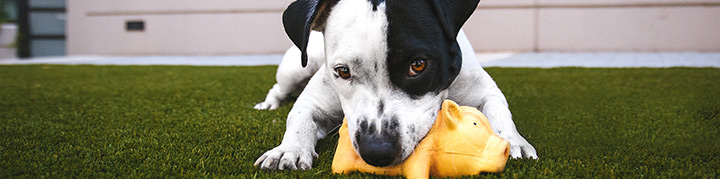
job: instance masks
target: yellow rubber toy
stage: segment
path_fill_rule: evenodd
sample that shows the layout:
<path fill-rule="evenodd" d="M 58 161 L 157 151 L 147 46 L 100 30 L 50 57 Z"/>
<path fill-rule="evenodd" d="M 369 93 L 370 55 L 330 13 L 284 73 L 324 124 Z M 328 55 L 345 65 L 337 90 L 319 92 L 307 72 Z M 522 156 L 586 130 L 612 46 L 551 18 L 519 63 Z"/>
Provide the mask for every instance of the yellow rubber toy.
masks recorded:
<path fill-rule="evenodd" d="M 374 167 L 364 162 L 355 151 L 348 136 L 347 125 L 345 119 L 339 131 L 340 136 L 332 165 L 332 172 L 345 174 L 357 171 L 385 175 L 403 175 L 409 178 L 427 178 L 431 175 L 438 177 L 452 177 L 479 174 L 483 172 L 501 172 L 504 168 L 508 158 L 509 150 L 509 143 L 504 139 L 494 134 L 486 117 L 474 107 L 459 106 L 453 101 L 445 100 L 434 124 L 427 135 L 418 145 L 413 153 L 406 161 L 399 165 L 384 167 Z"/>

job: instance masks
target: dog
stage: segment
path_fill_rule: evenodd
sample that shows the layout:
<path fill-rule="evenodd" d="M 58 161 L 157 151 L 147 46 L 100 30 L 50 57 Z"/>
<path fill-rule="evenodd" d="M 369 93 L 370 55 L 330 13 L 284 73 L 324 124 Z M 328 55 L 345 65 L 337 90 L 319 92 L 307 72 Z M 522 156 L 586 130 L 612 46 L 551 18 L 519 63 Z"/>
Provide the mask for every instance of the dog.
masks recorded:
<path fill-rule="evenodd" d="M 476 107 L 486 115 L 495 133 L 510 141 L 512 158 L 537 158 L 535 148 L 522 137 L 516 129 L 504 95 L 490 76 L 480 65 L 468 40 L 461 28 L 477 7 L 479 0 L 422 0 L 414 1 L 392 0 L 299 0 L 290 4 L 283 14 L 283 23 L 286 32 L 295 46 L 286 52 L 276 74 L 277 83 L 269 91 L 265 100 L 254 107 L 259 110 L 274 109 L 292 93 L 304 87 L 287 117 L 286 129 L 281 144 L 263 154 L 254 164 L 262 169 L 287 170 L 310 169 L 317 154 L 314 149 L 317 141 L 339 126 L 346 116 L 353 147 L 366 163 L 379 167 L 395 165 L 403 162 L 428 132 L 435 120 L 443 100 L 450 99 L 461 105 Z"/>

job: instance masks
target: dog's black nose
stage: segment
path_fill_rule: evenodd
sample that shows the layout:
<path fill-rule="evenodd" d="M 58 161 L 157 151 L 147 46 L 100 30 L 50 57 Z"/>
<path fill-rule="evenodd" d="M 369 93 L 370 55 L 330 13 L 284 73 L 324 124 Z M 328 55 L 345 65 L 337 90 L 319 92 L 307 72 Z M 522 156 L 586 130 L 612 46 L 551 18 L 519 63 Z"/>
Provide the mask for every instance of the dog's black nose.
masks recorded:
<path fill-rule="evenodd" d="M 362 159 L 367 163 L 373 166 L 379 167 L 383 167 L 391 165 L 396 159 L 400 155 L 401 149 L 400 145 L 397 143 L 397 139 L 393 137 L 377 135 L 378 134 L 369 134 L 361 135 L 363 134 L 357 136 L 358 151 Z"/>

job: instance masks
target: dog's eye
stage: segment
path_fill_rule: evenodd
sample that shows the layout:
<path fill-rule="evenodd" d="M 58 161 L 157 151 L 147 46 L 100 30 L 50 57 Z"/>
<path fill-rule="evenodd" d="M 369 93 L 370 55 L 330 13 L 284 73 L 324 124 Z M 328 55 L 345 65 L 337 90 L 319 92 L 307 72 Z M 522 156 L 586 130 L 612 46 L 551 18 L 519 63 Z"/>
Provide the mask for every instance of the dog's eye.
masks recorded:
<path fill-rule="evenodd" d="M 421 59 L 416 59 L 418 60 L 414 60 L 410 65 L 410 67 L 408 75 L 411 76 L 415 76 L 421 73 L 425 69 L 426 65 L 425 61 Z"/>
<path fill-rule="evenodd" d="M 349 79 L 351 76 L 349 68 L 345 66 L 340 66 L 335 68 L 336 74 L 343 79 Z"/>

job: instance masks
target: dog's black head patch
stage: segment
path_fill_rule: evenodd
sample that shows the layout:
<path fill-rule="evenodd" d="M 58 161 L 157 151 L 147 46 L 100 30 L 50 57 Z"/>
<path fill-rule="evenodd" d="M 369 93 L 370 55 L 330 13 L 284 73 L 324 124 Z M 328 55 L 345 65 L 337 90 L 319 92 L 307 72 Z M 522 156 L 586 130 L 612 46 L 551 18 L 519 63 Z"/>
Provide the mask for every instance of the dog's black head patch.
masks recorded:
<path fill-rule="evenodd" d="M 393 0 L 386 2 L 386 11 L 388 22 L 388 32 L 387 36 L 388 50 L 387 64 L 391 81 L 399 88 L 414 97 L 421 96 L 429 92 L 438 92 L 449 87 L 459 72 L 462 64 L 462 55 L 456 39 L 459 30 L 475 9 L 479 1 L 471 0 L 454 1 L 442 0 L 410 1 Z M 414 63 L 418 61 L 424 62 L 423 71 L 414 75 L 410 75 Z"/>

